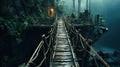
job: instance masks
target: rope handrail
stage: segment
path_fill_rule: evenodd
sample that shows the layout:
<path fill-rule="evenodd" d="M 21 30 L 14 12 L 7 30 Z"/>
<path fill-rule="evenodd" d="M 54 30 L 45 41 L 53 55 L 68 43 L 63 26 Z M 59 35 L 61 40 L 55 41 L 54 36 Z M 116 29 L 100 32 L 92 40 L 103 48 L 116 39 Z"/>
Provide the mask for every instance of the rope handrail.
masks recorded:
<path fill-rule="evenodd" d="M 34 53 L 32 54 L 32 57 L 30 59 L 27 64 L 26 67 L 29 67 L 29 64 L 33 62 L 38 55 L 38 52 L 40 51 L 39 49 L 42 47 L 43 44 L 44 44 L 44 41 L 42 41 L 39 43 L 38 47 L 35 49 Z M 37 52 L 37 55 L 36 55 Z M 38 50 L 39 50 L 39 51 Z M 33 59 L 34 59 L 34 60 Z"/>
<path fill-rule="evenodd" d="M 83 40 L 86 44 L 85 45 L 91 49 L 91 50 L 95 55 L 96 56 L 100 59 L 103 64 L 105 64 L 106 67 L 110 67 L 109 64 L 106 63 L 108 62 L 104 61 L 104 60 L 94 49 L 92 46 L 90 46 L 83 36 L 80 34 L 79 35 Z"/>
<path fill-rule="evenodd" d="M 42 46 L 43 48 L 45 43 L 46 44 L 48 48 L 47 48 L 46 52 L 45 50 L 46 49 L 42 49 L 45 51 L 44 53 L 44 57 L 41 61 L 37 66 L 38 67 L 40 67 L 46 59 L 46 57 L 50 49 L 52 42 L 52 38 L 55 36 L 53 36 L 55 32 L 57 23 L 55 22 L 57 21 L 55 21 L 52 26 L 53 26 L 49 32 L 48 31 L 49 35 L 47 36 L 46 37 L 43 33 L 42 38 L 42 39 L 37 47 L 29 60 L 26 65 L 26 67 L 29 67 L 30 64 L 35 62 L 33 61 L 36 60 L 37 56 L 38 58 L 39 53 L 42 48 Z M 47 41 L 48 37 L 49 39 L 49 44 Z"/>
<path fill-rule="evenodd" d="M 29 64 L 33 62 L 35 59 L 36 61 L 36 59 L 38 56 L 42 46 L 47 42 L 45 41 L 48 37 L 50 37 L 50 39 L 47 50 L 44 54 L 44 57 L 40 63 L 37 67 L 41 66 L 44 61 L 45 61 L 46 57 L 46 56 L 48 53 L 50 49 L 51 43 L 51 37 L 50 36 L 45 37 L 45 35 L 42 36 L 46 39 L 44 40 L 41 40 L 39 44 L 32 55 L 26 66 L 27 67 L 29 67 Z"/>
<path fill-rule="evenodd" d="M 51 46 L 51 37 L 50 37 L 50 41 L 49 42 L 47 51 L 44 53 L 44 57 L 37 67 L 40 67 L 46 59 L 46 57 L 50 49 L 50 46 Z M 46 41 L 44 42 L 47 43 Z M 45 39 L 46 40 L 46 39 Z"/>
<path fill-rule="evenodd" d="M 70 32 L 72 32 L 77 36 L 79 36 L 79 40 L 81 43 L 83 47 L 84 48 L 86 46 L 91 50 L 94 55 L 94 56 L 98 57 L 103 64 L 107 67 L 110 67 L 108 63 L 96 52 L 92 46 L 90 46 L 90 45 L 86 39 L 81 35 L 83 34 L 78 33 L 80 32 L 73 27 L 75 26 L 71 26 L 73 25 L 69 23 L 70 21 L 66 19 L 65 18 L 66 27 L 69 27 L 67 28 L 68 30 L 71 29 Z M 96 65 L 97 64 L 96 62 L 98 61 L 95 60 Z M 95 66 L 99 67 L 98 66 L 98 65 Z M 69 22 L 68 23 L 68 21 L 69 21 Z M 83 42 L 81 42 L 81 41 L 82 41 Z M 90 55 L 91 55 L 91 54 L 90 53 Z"/>

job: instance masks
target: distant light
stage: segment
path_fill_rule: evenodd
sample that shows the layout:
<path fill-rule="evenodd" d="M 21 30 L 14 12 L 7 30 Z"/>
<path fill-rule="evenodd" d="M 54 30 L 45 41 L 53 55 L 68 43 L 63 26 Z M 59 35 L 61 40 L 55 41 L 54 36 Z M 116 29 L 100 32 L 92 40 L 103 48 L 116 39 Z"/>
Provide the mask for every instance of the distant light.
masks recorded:
<path fill-rule="evenodd" d="M 108 28 L 105 29 L 108 30 Z"/>
<path fill-rule="evenodd" d="M 54 10 L 53 8 L 50 9 L 52 13 Z"/>
<path fill-rule="evenodd" d="M 50 15 L 54 16 L 54 14 L 55 12 L 53 8 L 50 8 Z"/>

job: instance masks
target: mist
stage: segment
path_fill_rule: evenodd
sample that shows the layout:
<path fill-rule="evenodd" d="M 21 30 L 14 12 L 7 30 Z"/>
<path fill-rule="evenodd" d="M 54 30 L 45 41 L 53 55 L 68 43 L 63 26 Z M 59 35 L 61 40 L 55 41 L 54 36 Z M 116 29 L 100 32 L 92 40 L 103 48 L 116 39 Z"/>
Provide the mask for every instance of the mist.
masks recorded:
<path fill-rule="evenodd" d="M 120 4 L 120 0 L 113 0 L 115 1 L 111 0 L 91 0 L 91 12 L 93 15 L 96 14 L 102 14 L 106 22 L 107 26 L 109 29 L 109 31 L 101 36 L 101 37 L 94 45 L 95 48 L 99 50 L 104 50 L 104 51 L 108 50 L 106 51 L 113 50 L 120 50 L 119 46 L 120 47 L 119 41 L 120 43 L 120 25 L 119 27 L 120 23 L 120 6 L 119 8 Z M 72 9 L 72 0 L 65 0 L 65 4 L 68 6 Z M 81 7 L 81 11 L 84 10 L 86 5 L 85 4 L 85 0 L 80 1 L 82 2 Z M 77 11 L 77 4 L 78 6 L 77 1 L 79 0 L 76 0 L 76 13 Z"/>

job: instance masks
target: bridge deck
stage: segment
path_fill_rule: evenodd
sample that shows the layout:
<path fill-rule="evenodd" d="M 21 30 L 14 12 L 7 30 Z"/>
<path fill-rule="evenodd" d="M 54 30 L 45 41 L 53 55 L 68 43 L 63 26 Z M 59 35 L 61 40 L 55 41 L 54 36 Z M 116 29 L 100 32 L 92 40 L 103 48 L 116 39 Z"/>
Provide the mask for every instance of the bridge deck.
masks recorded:
<path fill-rule="evenodd" d="M 75 67 L 76 63 L 77 62 L 73 62 L 75 61 L 75 56 L 72 48 L 71 43 L 69 39 L 69 37 L 64 23 L 61 19 L 60 21 L 59 19 L 57 28 L 56 41 L 56 45 L 54 47 L 54 52 L 52 60 L 51 67 Z"/>

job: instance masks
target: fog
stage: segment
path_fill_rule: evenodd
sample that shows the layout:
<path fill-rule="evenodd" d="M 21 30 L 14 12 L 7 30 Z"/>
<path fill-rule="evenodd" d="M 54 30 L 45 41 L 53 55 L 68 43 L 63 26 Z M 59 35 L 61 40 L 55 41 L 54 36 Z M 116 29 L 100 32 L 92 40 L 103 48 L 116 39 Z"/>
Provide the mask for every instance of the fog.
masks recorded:
<path fill-rule="evenodd" d="M 120 50 L 120 42 L 119 44 L 120 40 L 120 0 L 91 0 L 91 10 L 92 14 L 102 14 L 106 21 L 107 25 L 107 26 L 109 29 L 109 31 L 101 36 L 101 37 L 94 45 L 96 49 L 101 50 L 107 51 L 117 49 L 115 50 Z M 72 9 L 72 0 L 65 0 L 65 5 L 66 5 L 70 8 L 68 9 Z M 85 8 L 85 0 L 82 0 L 81 9 L 84 10 Z M 79 0 L 76 0 L 76 13 L 77 11 L 77 1 Z"/>

